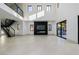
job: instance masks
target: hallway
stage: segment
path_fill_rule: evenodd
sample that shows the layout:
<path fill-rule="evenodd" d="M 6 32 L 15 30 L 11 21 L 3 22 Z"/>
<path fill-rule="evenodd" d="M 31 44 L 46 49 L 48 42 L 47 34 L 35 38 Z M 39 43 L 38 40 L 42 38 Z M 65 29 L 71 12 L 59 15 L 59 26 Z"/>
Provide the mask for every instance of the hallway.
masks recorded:
<path fill-rule="evenodd" d="M 0 42 L 0 54 L 3 55 L 60 55 L 67 54 L 65 55 L 72 54 L 70 55 L 75 54 L 79 54 L 79 45 L 73 42 L 65 40 L 53 35 L 54 36 L 50 35 L 44 35 L 46 36 L 39 35 L 41 36 L 35 35 L 37 36 L 31 35 L 27 35 L 25 36 L 18 36 L 11 38 L 7 38 L 4 36 L 1 37 Z"/>

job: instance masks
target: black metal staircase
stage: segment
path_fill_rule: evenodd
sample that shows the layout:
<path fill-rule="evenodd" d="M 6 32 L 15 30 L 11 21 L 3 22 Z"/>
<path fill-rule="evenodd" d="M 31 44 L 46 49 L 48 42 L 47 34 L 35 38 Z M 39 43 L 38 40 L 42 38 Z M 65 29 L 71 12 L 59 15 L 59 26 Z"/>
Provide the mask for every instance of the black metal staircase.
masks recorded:
<path fill-rule="evenodd" d="M 2 28 L 8 37 L 12 37 L 15 36 L 15 30 L 11 27 L 12 23 L 13 25 L 15 21 L 16 23 L 16 21 L 8 19 L 4 19 L 6 20 L 2 20 L 1 23 L 1 30 Z"/>

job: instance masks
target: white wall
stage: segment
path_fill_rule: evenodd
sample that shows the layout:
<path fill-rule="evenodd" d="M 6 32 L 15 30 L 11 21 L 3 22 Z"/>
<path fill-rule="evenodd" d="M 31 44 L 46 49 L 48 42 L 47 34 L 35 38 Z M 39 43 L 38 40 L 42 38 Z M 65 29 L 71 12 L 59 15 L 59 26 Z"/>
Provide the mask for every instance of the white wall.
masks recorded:
<path fill-rule="evenodd" d="M 32 21 L 24 21 L 23 24 L 23 35 L 30 34 L 34 34 L 34 31 L 30 31 L 30 25 L 33 24 L 34 26 L 34 22 Z M 47 21 L 49 22 L 47 23 L 52 25 L 52 31 L 48 31 L 48 34 L 55 34 L 56 36 L 56 32 L 55 27 L 56 29 L 55 25 L 56 23 L 51 21 Z"/>
<path fill-rule="evenodd" d="M 78 23 L 78 18 L 77 18 L 79 14 L 79 4 L 77 3 L 60 3 L 59 6 L 59 8 L 57 8 L 58 15 L 57 16 L 57 22 L 59 22 L 63 20 L 67 20 L 67 39 L 71 40 L 75 42 L 78 42 L 78 34 L 77 36 L 78 32 L 78 27 L 77 23 L 78 25 L 77 21 Z"/>
<path fill-rule="evenodd" d="M 51 21 L 47 21 L 49 22 L 47 23 L 52 25 L 52 31 L 48 31 L 48 34 L 51 34 L 56 35 L 56 23 Z M 49 27 L 48 28 L 49 30 Z"/>
<path fill-rule="evenodd" d="M 17 22 L 16 22 L 11 26 L 15 31 L 15 35 L 23 35 L 23 21 L 19 21 Z M 17 24 L 18 24 L 18 25 L 17 26 Z"/>
<path fill-rule="evenodd" d="M 75 3 L 60 3 L 59 6 L 60 7 L 56 9 L 56 6 L 52 4 L 53 5 L 52 9 L 53 8 L 51 11 L 51 13 L 47 14 L 49 13 L 44 12 L 46 13 L 45 16 L 45 17 L 40 18 L 33 21 L 37 21 L 42 20 L 40 21 L 44 20 L 48 20 L 48 24 L 52 24 L 52 31 L 48 31 L 48 34 L 55 34 L 56 36 L 56 23 L 59 22 L 64 21 L 62 20 L 67 20 L 67 39 L 70 40 L 75 41 L 73 42 L 78 42 L 77 38 L 78 40 L 78 34 L 77 36 L 78 31 L 77 24 L 77 19 L 78 21 L 77 17 L 79 14 L 79 4 Z M 32 34 L 35 32 L 31 31 L 30 30 L 30 24 L 34 24 L 34 22 L 29 20 L 29 18 L 28 17 L 33 14 L 38 13 L 37 10 L 37 5 L 40 5 L 38 4 L 25 4 L 24 7 L 24 14 L 25 12 L 24 16 L 24 20 L 27 20 L 21 23 L 23 24 L 20 26 L 23 26 L 23 29 L 21 29 L 21 33 L 23 33 L 23 35 L 28 34 Z M 31 13 L 30 14 L 27 10 L 27 5 L 33 5 L 33 12 Z M 45 6 L 44 8 L 45 4 L 43 4 L 43 10 L 47 11 L 46 10 L 46 8 Z M 55 21 L 57 22 L 54 22 Z"/>
<path fill-rule="evenodd" d="M 41 3 L 36 4 L 38 3 L 28 3 L 24 5 L 25 10 L 24 13 L 25 13 L 24 18 L 26 21 L 45 21 L 43 20 L 51 21 L 55 20 L 56 16 L 56 7 L 55 9 L 56 5 L 55 3 L 50 4 L 52 3 L 47 4 L 49 3 L 42 4 L 44 3 L 39 4 Z M 42 5 L 42 11 L 44 11 L 44 16 L 39 18 L 37 18 L 33 20 L 29 20 L 29 16 L 34 15 L 32 14 L 36 14 L 40 12 L 42 12 L 37 10 L 37 5 Z M 28 12 L 28 5 L 32 5 L 33 10 L 31 11 L 33 12 Z M 47 12 L 46 6 L 48 5 L 51 5 L 51 9 L 50 12 Z"/>
<path fill-rule="evenodd" d="M 55 27 L 55 22 L 54 22 L 56 19 L 56 4 L 52 3 L 54 4 L 48 3 L 50 4 L 46 3 L 47 4 L 39 3 L 41 4 L 33 3 L 28 3 L 23 5 L 24 13 L 24 19 L 25 21 L 23 23 L 23 34 L 34 34 L 34 31 L 30 31 L 30 24 L 34 24 L 34 21 L 48 21 L 48 24 L 52 24 L 52 31 L 48 31 L 48 34 L 55 34 L 55 30 L 53 29 L 55 29 L 54 25 Z M 45 13 L 45 15 L 43 17 L 34 19 L 35 20 L 29 20 L 29 16 L 31 16 L 31 15 L 39 13 L 40 11 L 37 10 L 37 5 L 42 5 L 42 9 Z M 28 12 L 27 6 L 29 5 L 32 5 L 33 9 L 33 11 L 32 12 Z M 47 12 L 46 9 L 46 5 L 51 5 L 51 9 L 50 12 Z"/>
<path fill-rule="evenodd" d="M 26 21 L 24 22 L 23 23 L 23 32 L 24 36 L 26 34 L 34 34 L 34 31 L 30 31 L 30 25 L 33 24 L 34 26 L 34 22 L 30 21 Z"/>

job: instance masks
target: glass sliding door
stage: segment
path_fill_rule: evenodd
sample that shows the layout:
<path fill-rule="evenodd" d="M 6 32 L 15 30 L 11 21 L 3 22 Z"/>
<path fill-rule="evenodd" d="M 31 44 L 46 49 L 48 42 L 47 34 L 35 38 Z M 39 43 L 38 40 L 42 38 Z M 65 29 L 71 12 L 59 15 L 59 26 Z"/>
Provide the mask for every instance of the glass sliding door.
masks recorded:
<path fill-rule="evenodd" d="M 61 30 L 62 32 L 61 28 L 61 24 L 59 23 L 57 23 L 57 36 L 61 36 L 62 35 Z"/>
<path fill-rule="evenodd" d="M 57 36 L 61 37 L 66 39 L 66 19 L 65 21 L 59 22 L 57 24 Z"/>
<path fill-rule="evenodd" d="M 62 23 L 62 37 L 65 38 L 66 38 L 66 22 L 64 20 Z"/>

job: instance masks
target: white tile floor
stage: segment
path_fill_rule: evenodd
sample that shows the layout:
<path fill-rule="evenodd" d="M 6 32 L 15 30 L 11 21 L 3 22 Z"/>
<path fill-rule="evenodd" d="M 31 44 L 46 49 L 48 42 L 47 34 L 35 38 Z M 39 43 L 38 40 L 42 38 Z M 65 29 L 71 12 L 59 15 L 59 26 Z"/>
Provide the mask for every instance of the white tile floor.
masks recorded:
<path fill-rule="evenodd" d="M 0 55 L 62 55 L 67 54 L 65 55 L 69 54 L 67 55 L 74 54 L 79 54 L 79 45 L 75 43 L 71 42 L 68 41 L 52 35 L 44 36 L 40 36 L 28 35 L 26 36 L 19 36 L 11 38 L 7 38 L 4 36 L 1 37 L 0 42 Z"/>

